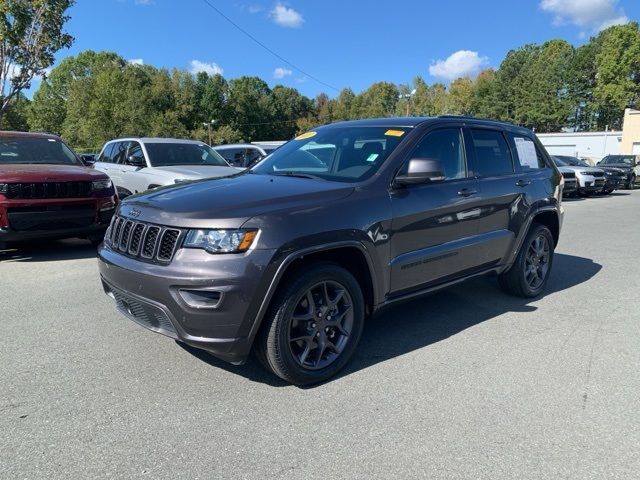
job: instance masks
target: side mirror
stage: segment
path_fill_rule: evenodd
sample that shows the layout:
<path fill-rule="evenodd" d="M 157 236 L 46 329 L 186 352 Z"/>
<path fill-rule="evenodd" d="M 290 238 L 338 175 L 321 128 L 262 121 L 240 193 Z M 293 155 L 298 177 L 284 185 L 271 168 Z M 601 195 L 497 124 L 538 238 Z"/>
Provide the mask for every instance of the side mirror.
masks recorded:
<path fill-rule="evenodd" d="M 409 160 L 406 171 L 404 173 L 397 175 L 394 181 L 394 186 L 399 187 L 415 184 L 422 184 L 432 182 L 441 181 L 445 179 L 445 178 L 440 160 L 423 158 L 414 158 Z"/>
<path fill-rule="evenodd" d="M 127 164 L 137 167 L 146 167 L 145 159 L 143 157 L 133 156 L 129 156 L 127 160 Z"/>
<path fill-rule="evenodd" d="M 91 154 L 80 154 L 80 159 L 83 164 L 88 167 L 92 167 L 95 163 L 96 159 L 95 155 Z"/>

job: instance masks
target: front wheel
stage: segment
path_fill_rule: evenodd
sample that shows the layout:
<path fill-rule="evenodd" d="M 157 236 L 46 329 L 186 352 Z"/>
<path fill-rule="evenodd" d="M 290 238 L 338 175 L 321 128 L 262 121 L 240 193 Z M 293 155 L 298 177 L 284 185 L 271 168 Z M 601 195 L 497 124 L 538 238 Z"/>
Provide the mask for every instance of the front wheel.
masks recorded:
<path fill-rule="evenodd" d="M 628 190 L 632 190 L 634 189 L 634 185 L 636 180 L 636 178 L 634 175 L 628 183 L 626 187 Z"/>
<path fill-rule="evenodd" d="M 303 385 L 321 382 L 333 376 L 344 367 L 353 355 L 360 338 L 364 322 L 364 300 L 360 285 L 350 272 L 336 264 L 322 263 L 307 269 L 302 275 L 290 278 L 282 287 L 274 299 L 256 340 L 256 353 L 263 364 L 276 375 L 293 384 Z"/>
<path fill-rule="evenodd" d="M 503 290 L 512 295 L 527 298 L 539 296 L 546 286 L 552 266 L 555 246 L 552 234 L 546 226 L 534 223 L 530 229 L 526 237 L 513 265 L 505 272 L 498 277 L 499 283 Z"/>

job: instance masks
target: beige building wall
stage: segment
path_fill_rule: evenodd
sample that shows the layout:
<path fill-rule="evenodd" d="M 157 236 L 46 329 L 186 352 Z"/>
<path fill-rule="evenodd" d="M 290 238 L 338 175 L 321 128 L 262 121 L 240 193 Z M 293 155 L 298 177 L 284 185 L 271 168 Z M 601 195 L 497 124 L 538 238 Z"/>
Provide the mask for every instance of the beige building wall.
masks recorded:
<path fill-rule="evenodd" d="M 622 137 L 622 141 L 620 147 L 620 154 L 636 154 L 640 155 L 640 110 L 635 110 L 629 108 L 625 110 Z"/>

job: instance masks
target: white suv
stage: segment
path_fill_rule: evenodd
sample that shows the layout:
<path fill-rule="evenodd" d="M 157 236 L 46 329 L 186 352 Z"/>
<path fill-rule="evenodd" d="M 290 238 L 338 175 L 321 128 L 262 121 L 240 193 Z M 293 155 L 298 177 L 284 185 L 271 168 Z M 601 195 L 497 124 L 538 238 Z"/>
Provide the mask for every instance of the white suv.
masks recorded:
<path fill-rule="evenodd" d="M 189 140 L 158 138 L 123 138 L 106 142 L 95 163 L 95 168 L 104 172 L 112 179 L 121 198 L 153 188 L 179 183 L 184 181 L 227 176 L 235 174 L 242 170 L 230 166 L 222 157 L 203 142 Z"/>

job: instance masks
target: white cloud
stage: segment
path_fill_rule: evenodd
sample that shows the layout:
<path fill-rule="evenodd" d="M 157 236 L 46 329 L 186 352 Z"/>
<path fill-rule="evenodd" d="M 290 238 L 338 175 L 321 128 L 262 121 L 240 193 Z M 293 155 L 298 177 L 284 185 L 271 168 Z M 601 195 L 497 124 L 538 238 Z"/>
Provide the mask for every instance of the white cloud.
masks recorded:
<path fill-rule="evenodd" d="M 293 74 L 292 70 L 281 67 L 279 67 L 274 70 L 273 74 L 273 78 L 277 79 L 281 79 L 285 77 L 285 76 L 289 76 Z"/>
<path fill-rule="evenodd" d="M 453 80 L 460 77 L 471 76 L 477 73 L 484 64 L 488 61 L 487 57 L 480 57 L 478 52 L 466 50 L 459 50 L 450 55 L 446 60 L 439 60 L 429 66 L 429 73 L 435 77 L 447 80 Z"/>
<path fill-rule="evenodd" d="M 274 22 L 279 25 L 284 27 L 295 28 L 301 27 L 304 22 L 304 19 L 301 14 L 292 8 L 288 7 L 282 3 L 277 3 L 271 11 L 270 15 Z"/>
<path fill-rule="evenodd" d="M 253 4 L 247 7 L 248 12 L 251 14 L 256 14 L 261 12 L 265 9 L 261 5 Z"/>
<path fill-rule="evenodd" d="M 141 58 L 135 58 L 133 59 L 129 59 L 128 62 L 129 64 L 136 65 L 143 65 L 144 63 L 143 59 Z"/>
<path fill-rule="evenodd" d="M 223 74 L 223 70 L 220 66 L 215 63 L 209 63 L 203 62 L 199 60 L 192 60 L 190 63 L 190 72 L 194 74 L 201 72 L 205 72 L 210 75 L 220 74 L 221 75 Z"/>
<path fill-rule="evenodd" d="M 624 9 L 618 5 L 620 0 L 541 0 L 540 5 L 541 9 L 554 15 L 554 25 L 573 24 L 583 28 L 599 31 L 610 26 L 627 23 L 629 19 L 625 14 Z"/>

